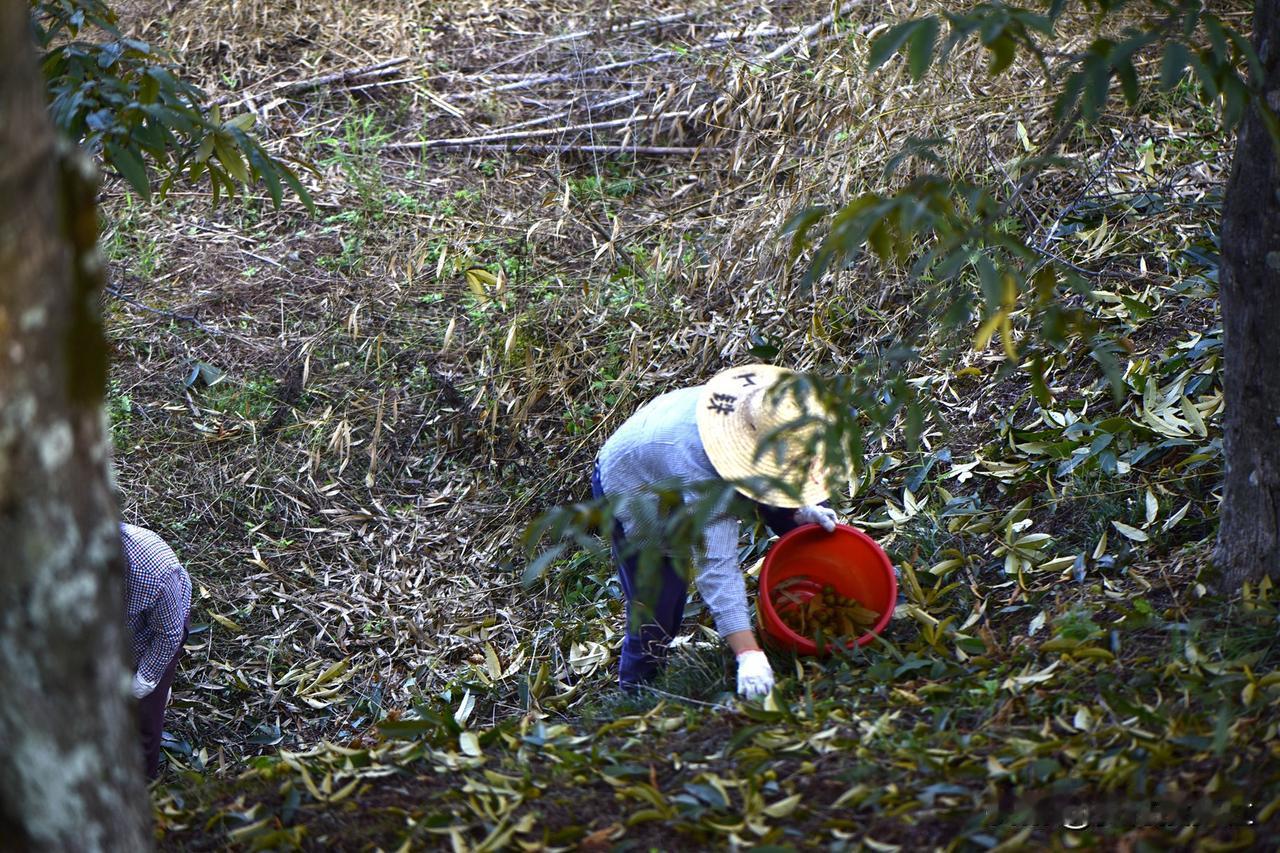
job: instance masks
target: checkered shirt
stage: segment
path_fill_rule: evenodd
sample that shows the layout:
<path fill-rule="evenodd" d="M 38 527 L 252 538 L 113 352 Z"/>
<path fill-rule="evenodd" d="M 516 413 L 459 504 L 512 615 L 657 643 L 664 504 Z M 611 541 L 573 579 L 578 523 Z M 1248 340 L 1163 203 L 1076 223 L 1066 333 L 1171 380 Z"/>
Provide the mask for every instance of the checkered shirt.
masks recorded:
<path fill-rule="evenodd" d="M 646 490 L 652 484 L 675 478 L 690 487 L 684 499 L 697 500 L 692 485 L 720 479 L 702 445 L 696 423 L 696 408 L 702 390 L 698 386 L 665 393 L 644 405 L 607 440 L 598 456 L 602 486 L 606 495 L 625 496 L 617 511 L 626 536 L 643 538 L 661 533 L 648 527 L 643 520 L 656 518 L 657 496 Z M 703 530 L 704 550 L 696 556 L 695 585 L 712 613 L 720 636 L 752 628 L 744 579 L 738 563 L 739 519 L 727 513 L 718 513 Z"/>
<path fill-rule="evenodd" d="M 177 653 L 182 642 L 191 600 L 190 578 L 171 549 L 158 535 L 147 529 L 127 524 L 120 524 L 122 543 L 128 566 L 126 582 L 127 604 L 127 623 L 132 635 L 134 657 L 139 675 L 148 682 L 157 683 Z"/>

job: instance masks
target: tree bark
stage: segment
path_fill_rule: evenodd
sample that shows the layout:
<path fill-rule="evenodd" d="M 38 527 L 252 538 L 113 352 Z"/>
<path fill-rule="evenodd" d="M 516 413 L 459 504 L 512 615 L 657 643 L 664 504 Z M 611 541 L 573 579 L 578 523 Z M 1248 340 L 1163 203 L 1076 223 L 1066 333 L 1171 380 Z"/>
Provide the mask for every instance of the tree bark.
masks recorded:
<path fill-rule="evenodd" d="M 1275 144 L 1256 106 L 1250 106 L 1241 127 L 1225 201 L 1221 236 L 1220 297 L 1224 331 L 1224 442 L 1226 474 L 1221 520 L 1214 561 L 1222 571 L 1222 592 L 1236 590 L 1246 580 L 1260 580 L 1265 574 L 1280 580 L 1280 194 L 1280 183 Z M 1262 63 L 1264 99 L 1272 111 L 1280 112 L 1280 0 L 1256 0 L 1253 43 Z"/>
<path fill-rule="evenodd" d="M 29 5 L 21 0 L 0 0 L 0 846 L 7 850 L 146 850 L 149 846 L 149 798 L 144 784 L 137 724 L 127 700 L 129 677 L 124 651 L 123 570 L 102 405 L 107 355 L 99 314 L 101 263 L 94 251 L 98 228 L 91 166 L 60 151 L 46 112 L 44 90 L 30 36 Z"/>

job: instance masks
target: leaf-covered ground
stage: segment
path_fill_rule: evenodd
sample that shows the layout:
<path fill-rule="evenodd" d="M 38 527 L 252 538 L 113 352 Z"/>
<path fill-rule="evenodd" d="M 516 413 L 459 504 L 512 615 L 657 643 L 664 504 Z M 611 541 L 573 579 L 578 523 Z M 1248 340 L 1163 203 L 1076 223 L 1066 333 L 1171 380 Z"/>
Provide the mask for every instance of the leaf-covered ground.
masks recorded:
<path fill-rule="evenodd" d="M 982 55 L 958 53 L 944 72 L 913 85 L 897 65 L 868 78 L 866 42 L 893 12 L 860 5 L 822 28 L 823 4 L 658 6 L 339 3 L 131 4 L 128 25 L 170 48 L 229 110 L 251 109 L 270 148 L 308 161 L 317 214 L 243 197 L 215 209 L 193 191 L 147 207 L 109 183 L 103 231 L 116 295 L 108 305 L 116 356 L 110 403 L 126 516 L 160 531 L 182 555 L 196 583 L 192 633 L 170 711 L 170 767 L 154 792 L 162 843 L 170 848 L 474 848 L 692 849 L 715 848 L 1266 847 L 1280 826 L 1276 591 L 1266 587 L 1225 599 L 1208 594 L 1222 456 L 1216 226 L 1230 148 L 1210 110 L 1181 89 L 1071 133 L 1059 161 L 1023 192 L 1006 226 L 1089 278 L 1093 311 L 1125 344 L 1123 385 L 1114 397 L 1082 341 L 1048 367 L 1049 405 L 1040 405 L 997 341 L 980 352 L 941 338 L 913 368 L 912 381 L 933 407 L 916 448 L 891 431 L 836 503 L 843 515 L 876 536 L 902 570 L 903 600 L 882 644 L 830 661 L 774 657 L 781 687 L 763 707 L 732 700 L 729 662 L 696 606 L 669 672 L 655 690 L 629 697 L 612 686 L 622 609 L 609 563 L 582 553 L 556 562 L 532 590 L 521 587 L 520 531 L 545 508 L 585 497 L 591 460 L 603 438 L 646 398 L 755 357 L 833 373 L 879 355 L 910 321 L 921 283 L 864 259 L 804 289 L 778 227 L 795 210 L 893 184 L 882 170 L 910 138 L 943 137 L 944 169 L 1010 186 L 1052 131 L 1043 70 L 1019 65 L 991 81 Z M 281 85 L 404 58 L 391 69 L 286 90 Z M 768 543 L 752 536 L 742 556 L 751 565 Z M 420 150 L 395 144 L 454 140 Z"/>
<path fill-rule="evenodd" d="M 379 736 L 256 759 L 233 783 L 190 779 L 167 789 L 158 801 L 165 844 L 173 849 L 239 842 L 251 847 L 366 848 L 454 844 L 455 848 L 703 849 L 733 845 L 765 850 L 810 847 L 889 849 L 1021 847 L 1148 849 L 1264 849 L 1280 824 L 1276 748 L 1275 595 L 1269 590 L 1228 607 L 1207 599 L 1184 604 L 1161 587 L 1195 585 L 1194 561 L 1180 558 L 1159 569 L 1132 569 L 1108 585 L 1108 603 L 1081 595 L 1036 639 L 1005 630 L 1007 620 L 981 618 L 970 632 L 930 646 L 923 638 L 823 665 L 792 661 L 796 671 L 763 706 L 710 707 L 701 702 L 613 698 L 566 724 L 532 714 L 477 728 L 449 702 L 438 702 L 381 724 Z"/>

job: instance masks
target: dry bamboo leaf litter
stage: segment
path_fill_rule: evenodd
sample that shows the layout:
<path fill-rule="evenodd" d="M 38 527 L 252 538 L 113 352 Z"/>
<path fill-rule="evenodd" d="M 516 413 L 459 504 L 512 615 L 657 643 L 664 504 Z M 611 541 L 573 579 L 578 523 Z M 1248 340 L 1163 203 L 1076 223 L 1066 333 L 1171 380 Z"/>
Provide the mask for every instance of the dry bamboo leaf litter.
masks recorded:
<path fill-rule="evenodd" d="M 644 399 L 770 347 L 795 366 L 840 368 L 872 355 L 911 320 L 907 276 L 858 262 L 802 293 L 778 226 L 805 203 L 838 203 L 881 183 L 881 169 L 909 137 L 946 136 L 945 166 L 1019 179 L 1020 159 L 1050 133 L 1042 72 L 1024 66 L 993 82 L 977 67 L 908 84 L 897 68 L 866 78 L 866 44 L 887 10 L 859 5 L 772 64 L 761 59 L 831 12 L 829 7 L 524 7 L 252 4 L 194 6 L 132 20 L 148 38 L 163 32 L 215 98 L 254 96 L 268 144 L 314 163 L 315 219 L 250 197 L 211 212 L 200 195 L 176 192 L 167 208 L 140 211 L 110 189 L 105 240 L 120 296 L 110 307 L 116 357 L 111 402 L 126 515 L 161 530 L 180 549 L 197 584 L 196 621 L 172 709 L 175 761 L 229 778 L 248 756 L 291 750 L 287 772 L 304 799 L 344 802 L 352 780 L 398 777 L 409 754 L 426 763 L 411 786 L 432 798 L 450 773 L 499 789 L 519 749 L 567 762 L 611 679 L 622 620 L 606 558 L 577 555 L 532 593 L 520 589 L 517 540 L 525 522 L 553 504 L 586 496 L 585 478 L 599 441 Z M 669 779 L 710 816 L 712 838 L 820 815 L 823 822 L 878 797 L 865 782 L 822 783 L 826 755 L 850 755 L 900 786 L 882 807 L 932 814 L 990 804 L 964 777 L 1032 773 L 1043 725 L 1071 751 L 1094 737 L 1141 744 L 1163 725 L 1091 701 L 1034 717 L 1026 710 L 1042 687 L 1094 671 L 1106 657 L 1134 661 L 1153 627 L 1113 639 L 1071 616 L 1073 605 L 1145 599 L 1170 624 L 1193 605 L 1198 557 L 1141 561 L 1120 524 L 1153 540 L 1203 526 L 1211 508 L 1186 469 L 1136 465 L 1145 481 L 1131 513 L 1126 482 L 1098 526 L 1083 508 L 1111 499 L 1106 479 L 1044 488 L 1067 451 L 1083 467 L 1101 465 L 1085 426 L 1102 402 L 1086 364 L 1064 359 L 1050 381 L 1066 405 L 1038 414 L 987 353 L 970 353 L 958 366 L 926 356 L 918 375 L 948 410 L 948 430 L 932 424 L 918 453 L 886 441 L 843 508 L 922 578 L 893 628 L 914 670 L 878 681 L 869 660 L 850 669 L 858 710 L 836 692 L 822 717 L 784 729 L 769 708 L 737 750 L 775 757 L 776 789 L 751 788 L 726 759 L 670 770 L 670 758 L 617 747 L 618 762 L 659 767 L 660 803 L 623 769 L 585 794 L 606 815 L 651 808 L 677 826 Z M 1199 246 L 1206 200 L 1223 179 L 1229 147 L 1185 120 L 1106 118 L 1106 145 L 1081 136 L 1024 192 L 1018 213 L 1043 247 L 1094 274 L 1112 322 L 1134 324 L 1135 363 L 1116 441 L 1192 440 L 1191 459 L 1216 436 L 1212 299 L 1178 292 L 1182 249 Z M 887 747 L 931 719 L 960 666 L 978 666 L 995 689 L 989 725 L 1010 724 L 1007 741 L 966 748 L 979 764 L 950 775 L 940 754 L 930 790 L 896 774 Z M 573 138 L 537 137 L 542 148 L 384 153 L 385 144 L 570 127 Z M 618 738 L 688 726 L 689 749 L 726 748 L 733 732 L 699 739 L 692 722 L 650 709 L 619 717 Z M 380 717 L 430 740 L 439 729 L 408 709 L 446 695 L 458 731 L 431 745 L 379 739 Z M 362 78 L 291 92 L 287 88 L 403 58 L 407 83 L 361 89 Z M 1226 660 L 1216 662 L 1242 709 L 1268 701 L 1274 684 Z M 691 627 L 678 659 L 707 686 L 727 683 L 698 629 Z M 449 825 L 482 844 L 498 823 L 461 800 L 448 805 Z M 227 371 L 225 383 L 183 394 L 180 381 L 197 360 Z M 866 830 L 883 843 L 929 842 L 886 820 Z M 493 793 L 517 827 L 537 801 Z M 699 121 L 633 123 L 630 117 L 700 109 Z M 1141 320 L 1144 306 L 1180 311 L 1177 328 Z M 547 76 L 544 83 L 454 101 L 450 96 Z M 715 707 L 719 699 L 681 683 L 658 689 Z M 553 809 L 540 804 L 540 825 L 579 825 Z M 465 273 L 478 267 L 493 276 L 479 299 Z M 1182 368 L 1158 368 L 1168 351 L 1198 354 Z M 1183 653 L 1177 679 L 1210 677 Z M 944 726 L 929 749 L 963 753 Z M 249 840 L 265 806 L 257 819 L 225 823 Z M 840 683 L 841 674 L 806 671 L 812 684 Z M 1267 739 L 1251 722 L 1226 737 Z M 1187 204 L 1133 207 L 1143 195 Z M 1061 541 L 1063 530 L 1089 531 L 1089 542 Z M 1144 488 L 1157 497 L 1158 514 L 1148 521 Z M 608 820 L 580 835 L 619 833 Z M 645 838 L 642 819 L 618 837 Z M 1024 517 L 1005 518 L 1030 494 Z"/>

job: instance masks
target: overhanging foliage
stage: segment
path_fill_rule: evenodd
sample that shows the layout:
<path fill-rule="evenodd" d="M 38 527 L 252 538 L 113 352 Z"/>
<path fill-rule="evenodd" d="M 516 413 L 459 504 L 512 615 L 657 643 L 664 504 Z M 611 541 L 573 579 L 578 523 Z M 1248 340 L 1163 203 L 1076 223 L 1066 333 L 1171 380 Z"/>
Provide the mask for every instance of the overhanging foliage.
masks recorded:
<path fill-rule="evenodd" d="M 171 60 L 145 42 L 121 35 L 114 12 L 104 0 L 31 0 L 32 23 L 49 92 L 51 117 L 60 131 L 114 168 L 142 198 L 150 199 L 158 171 L 158 192 L 163 197 L 178 181 L 207 182 L 214 205 L 222 194 L 234 196 L 239 186 L 250 187 L 261 183 L 277 208 L 287 187 L 310 209 L 311 198 L 292 168 L 269 153 L 250 132 L 256 119 L 247 111 L 224 121 L 218 105 L 208 106 L 207 95 L 177 72 Z"/>

